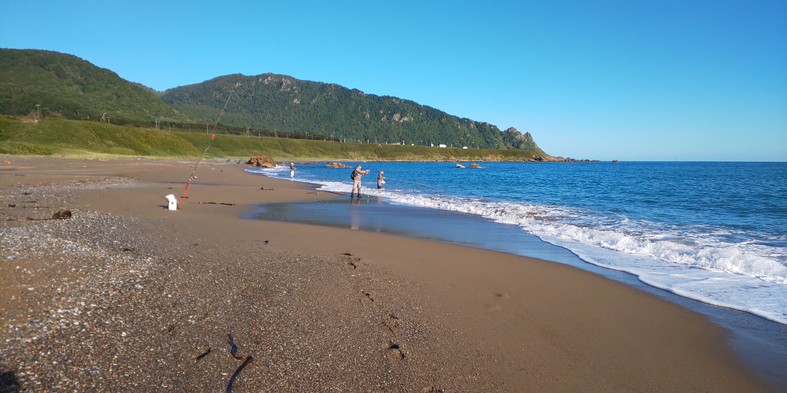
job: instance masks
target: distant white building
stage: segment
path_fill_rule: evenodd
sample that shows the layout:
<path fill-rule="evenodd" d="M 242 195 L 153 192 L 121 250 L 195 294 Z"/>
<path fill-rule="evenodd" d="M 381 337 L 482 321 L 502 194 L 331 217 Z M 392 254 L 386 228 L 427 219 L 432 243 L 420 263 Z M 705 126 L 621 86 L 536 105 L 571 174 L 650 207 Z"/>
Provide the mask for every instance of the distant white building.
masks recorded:
<path fill-rule="evenodd" d="M 447 148 L 447 145 L 445 144 L 439 144 L 438 147 L 441 148 Z"/>

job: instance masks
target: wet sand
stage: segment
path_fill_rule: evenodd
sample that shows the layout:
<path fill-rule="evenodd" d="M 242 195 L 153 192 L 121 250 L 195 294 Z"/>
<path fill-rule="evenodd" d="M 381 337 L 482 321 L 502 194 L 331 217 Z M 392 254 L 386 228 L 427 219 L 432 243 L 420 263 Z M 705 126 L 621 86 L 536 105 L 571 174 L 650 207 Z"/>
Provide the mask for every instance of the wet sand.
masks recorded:
<path fill-rule="evenodd" d="M 183 206 L 176 212 L 166 210 L 166 194 L 180 195 L 196 161 L 134 159 L 105 161 L 4 157 L 0 166 L 1 292 L 0 366 L 4 381 L 20 385 L 22 391 L 214 391 L 225 389 L 234 372 L 250 355 L 253 359 L 234 379 L 234 391 L 556 392 L 664 391 L 767 392 L 767 386 L 750 374 L 727 346 L 724 331 L 701 316 L 643 292 L 571 267 L 492 251 L 347 229 L 239 219 L 253 204 L 335 198 L 297 183 L 244 174 L 245 165 L 203 160 Z M 70 209 L 71 219 L 46 220 L 58 209 Z M 231 355 L 230 334 L 238 347 L 237 358 Z"/>

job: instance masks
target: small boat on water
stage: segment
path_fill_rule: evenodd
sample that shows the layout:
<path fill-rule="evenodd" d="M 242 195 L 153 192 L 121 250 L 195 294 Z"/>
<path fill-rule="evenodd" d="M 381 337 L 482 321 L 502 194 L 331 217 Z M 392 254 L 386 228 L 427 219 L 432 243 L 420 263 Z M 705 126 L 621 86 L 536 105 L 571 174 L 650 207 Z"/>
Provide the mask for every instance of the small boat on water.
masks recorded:
<path fill-rule="evenodd" d="M 461 168 L 465 168 L 465 166 L 461 165 L 463 164 L 458 163 L 457 162 L 455 167 L 461 169 Z"/>

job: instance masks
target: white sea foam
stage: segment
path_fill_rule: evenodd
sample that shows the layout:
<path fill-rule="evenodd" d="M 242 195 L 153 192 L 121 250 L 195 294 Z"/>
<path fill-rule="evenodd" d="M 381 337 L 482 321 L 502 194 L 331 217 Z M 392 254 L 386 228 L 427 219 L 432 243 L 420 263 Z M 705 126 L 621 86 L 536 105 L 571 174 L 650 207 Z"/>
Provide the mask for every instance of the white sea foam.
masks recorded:
<path fill-rule="evenodd" d="M 787 268 L 775 259 L 764 256 L 781 252 L 765 246 L 725 243 L 714 237 L 688 231 L 671 233 L 643 232 L 619 226 L 615 229 L 568 223 L 578 214 L 558 208 L 508 203 L 488 203 L 470 200 L 443 200 L 427 197 L 404 197 L 400 201 L 416 205 L 476 214 L 501 223 L 514 224 L 550 243 L 569 249 L 585 261 L 607 268 L 623 271 L 636 275 L 642 282 L 690 298 L 716 305 L 743 310 L 787 325 Z"/>
<path fill-rule="evenodd" d="M 649 222 L 638 222 L 624 218 L 595 216 L 591 213 L 560 207 L 523 203 L 491 201 L 478 199 L 373 189 L 367 189 L 366 194 L 383 196 L 389 202 L 474 214 L 501 223 L 515 225 L 549 243 L 568 249 L 587 262 L 606 268 L 627 272 L 636 276 L 644 283 L 685 297 L 720 306 L 746 311 L 787 325 L 787 268 L 781 261 L 785 260 L 785 249 L 744 241 L 729 241 L 736 236 L 727 229 L 669 227 Z M 349 182 L 320 182 L 322 191 L 348 192 Z M 276 177 L 287 177 L 287 168 L 276 168 L 263 173 Z"/>

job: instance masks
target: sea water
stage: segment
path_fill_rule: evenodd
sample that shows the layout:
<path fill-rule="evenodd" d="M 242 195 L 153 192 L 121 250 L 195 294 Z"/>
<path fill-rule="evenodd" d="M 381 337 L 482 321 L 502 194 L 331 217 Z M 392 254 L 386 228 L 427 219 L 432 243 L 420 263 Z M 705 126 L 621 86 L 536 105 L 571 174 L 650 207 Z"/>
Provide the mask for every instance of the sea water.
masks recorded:
<path fill-rule="evenodd" d="M 575 254 L 585 263 L 632 274 L 645 284 L 709 304 L 745 311 L 787 325 L 787 163 L 657 162 L 537 163 L 479 163 L 483 168 L 472 168 L 465 162 L 462 169 L 451 163 L 369 162 L 361 164 L 372 172 L 363 178 L 363 193 L 381 198 L 387 203 L 458 212 L 517 229 L 522 233 L 521 242 L 533 236 Z M 350 193 L 352 169 L 327 168 L 325 163 L 297 165 L 295 180 L 319 184 L 321 190 Z M 274 177 L 289 178 L 289 167 L 254 171 Z M 384 171 L 385 183 L 382 189 L 375 188 L 378 171 Z M 516 237 L 507 237 L 507 241 L 517 243 Z"/>

